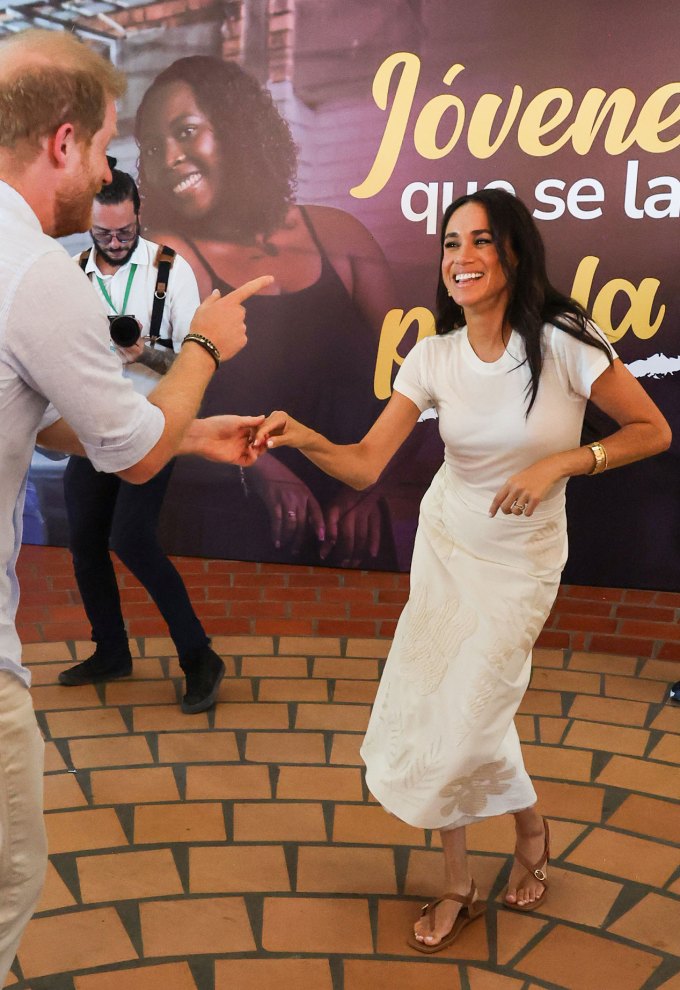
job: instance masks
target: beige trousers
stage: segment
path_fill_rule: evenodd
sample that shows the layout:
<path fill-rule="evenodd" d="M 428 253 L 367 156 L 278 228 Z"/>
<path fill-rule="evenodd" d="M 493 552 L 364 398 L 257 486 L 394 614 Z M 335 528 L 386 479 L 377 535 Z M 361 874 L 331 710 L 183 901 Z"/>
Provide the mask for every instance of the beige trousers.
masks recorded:
<path fill-rule="evenodd" d="M 43 885 L 47 861 L 47 848 L 43 817 L 43 789 L 44 743 L 37 725 L 29 690 L 11 672 L 0 670 L 0 986 L 2 986 L 15 957 L 22 933 L 37 904 Z"/>

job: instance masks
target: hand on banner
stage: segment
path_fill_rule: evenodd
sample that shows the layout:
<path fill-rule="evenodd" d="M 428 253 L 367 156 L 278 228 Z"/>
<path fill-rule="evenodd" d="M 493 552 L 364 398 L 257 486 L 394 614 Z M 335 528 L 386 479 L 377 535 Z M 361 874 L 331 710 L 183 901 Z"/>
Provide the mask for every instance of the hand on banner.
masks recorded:
<path fill-rule="evenodd" d="M 312 530 L 319 542 L 323 542 L 325 534 L 324 518 L 319 504 L 307 486 L 285 465 L 272 456 L 260 461 L 253 475 L 253 488 L 264 502 L 270 521 L 272 541 L 276 549 L 287 548 L 292 555 L 298 554 L 308 528 Z M 254 451 L 266 452 L 266 447 L 253 445 Z"/>
<path fill-rule="evenodd" d="M 320 552 L 321 559 L 325 560 L 333 550 L 340 567 L 358 567 L 364 559 L 377 557 L 380 548 L 381 528 L 381 516 L 379 506 L 379 495 L 375 492 L 358 492 L 348 488 L 343 488 L 325 509 L 326 538 Z"/>
<path fill-rule="evenodd" d="M 190 331 L 206 337 L 218 348 L 222 360 L 228 360 L 240 351 L 246 344 L 245 310 L 242 304 L 250 297 L 273 282 L 273 276 L 265 275 L 249 281 L 224 296 L 220 296 L 216 289 L 199 306 L 191 322 Z"/>
<path fill-rule="evenodd" d="M 195 419 L 184 436 L 179 452 L 181 454 L 194 454 L 212 461 L 235 464 L 244 467 L 251 466 L 265 450 L 252 447 L 252 442 L 256 431 L 264 419 L 263 415 L 253 417 L 230 415 L 222 415 L 199 419 Z"/>

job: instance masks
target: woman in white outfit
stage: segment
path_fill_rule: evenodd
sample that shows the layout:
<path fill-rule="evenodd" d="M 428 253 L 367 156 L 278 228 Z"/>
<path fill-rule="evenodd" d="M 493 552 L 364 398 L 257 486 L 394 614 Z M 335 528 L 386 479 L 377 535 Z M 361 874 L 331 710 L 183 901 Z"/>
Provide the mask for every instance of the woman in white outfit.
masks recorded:
<path fill-rule="evenodd" d="M 400 618 L 362 749 L 370 791 L 387 810 L 415 827 L 440 829 L 445 859 L 444 895 L 424 909 L 409 942 L 420 951 L 435 952 L 450 944 L 465 925 L 484 912 L 467 865 L 465 826 L 494 815 L 514 814 L 517 846 L 504 904 L 511 909 L 534 910 L 547 894 L 548 826 L 537 810 L 535 791 L 525 769 L 513 719 L 530 679 L 532 647 L 553 604 L 567 553 L 565 488 L 568 477 L 595 473 L 658 453 L 670 444 L 669 424 L 577 304 L 556 291 L 546 277 L 543 243 L 527 208 L 503 190 L 484 190 L 456 200 L 444 214 L 436 334 L 419 342 L 403 361 L 390 402 L 368 434 L 357 445 L 337 446 L 282 413 L 271 414 L 256 442 L 297 447 L 319 467 L 358 489 L 373 484 L 426 408 L 436 409 L 446 457 L 422 502 L 412 563 L 410 596 Z M 620 426 L 600 443 L 578 446 L 588 397 Z"/>

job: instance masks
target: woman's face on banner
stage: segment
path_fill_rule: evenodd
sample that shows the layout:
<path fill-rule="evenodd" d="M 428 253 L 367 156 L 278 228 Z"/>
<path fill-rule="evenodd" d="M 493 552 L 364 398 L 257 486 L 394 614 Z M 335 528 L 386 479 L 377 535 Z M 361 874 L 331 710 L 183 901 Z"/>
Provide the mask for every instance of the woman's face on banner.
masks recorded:
<path fill-rule="evenodd" d="M 211 123 L 198 105 L 194 92 L 188 84 L 178 81 L 162 86 L 151 95 L 146 103 L 139 131 L 140 154 L 147 183 L 155 187 L 173 211 L 189 219 L 202 218 L 215 207 L 219 185 L 221 168 L 219 148 Z"/>

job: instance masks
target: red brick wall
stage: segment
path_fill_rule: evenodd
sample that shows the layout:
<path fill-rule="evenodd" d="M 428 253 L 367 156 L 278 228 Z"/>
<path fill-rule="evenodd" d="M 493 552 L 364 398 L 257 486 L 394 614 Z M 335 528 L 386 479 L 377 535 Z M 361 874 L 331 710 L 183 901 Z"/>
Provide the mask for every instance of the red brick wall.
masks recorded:
<path fill-rule="evenodd" d="M 364 637 L 391 637 L 408 592 L 408 574 L 184 558 L 174 558 L 201 618 L 210 634 L 309 635 L 346 635 Z M 563 586 L 538 643 L 542 646 L 627 654 L 680 661 L 680 594 L 605 588 Z M 89 628 L 79 598 L 68 552 L 61 548 L 24 546 L 18 568 L 22 592 L 18 618 L 19 632 L 23 642 L 52 641 L 89 638 Z M 167 635 L 166 627 L 146 592 L 121 565 L 117 564 L 124 611 L 131 636 Z"/>

